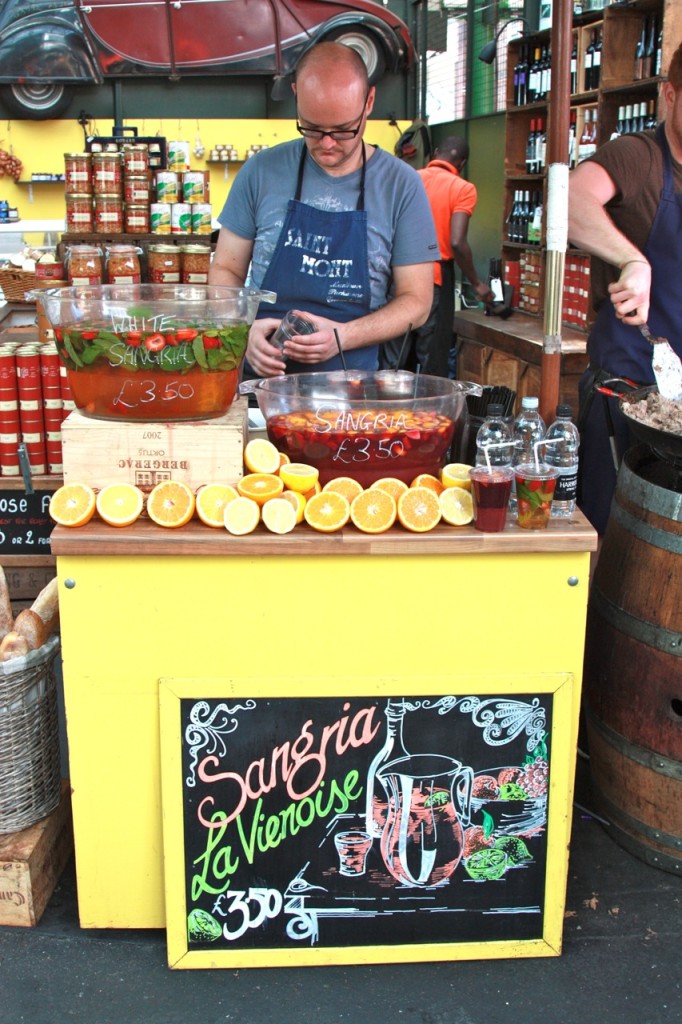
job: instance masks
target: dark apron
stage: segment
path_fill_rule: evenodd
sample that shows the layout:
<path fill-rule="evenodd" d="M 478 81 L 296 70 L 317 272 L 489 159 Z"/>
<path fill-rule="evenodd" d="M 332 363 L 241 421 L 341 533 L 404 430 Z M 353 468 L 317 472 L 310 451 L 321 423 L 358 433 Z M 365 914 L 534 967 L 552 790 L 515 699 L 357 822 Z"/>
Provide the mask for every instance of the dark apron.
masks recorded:
<path fill-rule="evenodd" d="M 640 384 L 651 384 L 655 382 L 651 366 L 652 348 L 635 327 L 624 324 L 616 316 L 610 299 L 603 299 L 588 340 L 590 366 L 580 381 L 581 425 L 579 505 L 600 535 L 605 532 L 617 476 L 610 434 L 614 437 L 615 447 L 621 456 L 632 443 L 625 419 L 619 411 L 617 400 L 592 393 L 595 374 L 602 369 L 610 376 L 628 378 Z M 682 356 L 682 287 L 682 194 L 675 194 L 672 160 L 662 123 L 657 129 L 656 138 L 663 152 L 664 183 L 659 203 L 646 245 L 642 251 L 653 268 L 648 322 L 653 335 L 667 337 L 676 352 Z"/>
<path fill-rule="evenodd" d="M 414 372 L 419 366 L 420 372 L 446 377 L 450 375 L 450 355 L 454 341 L 453 323 L 454 319 L 455 266 L 453 260 L 441 260 L 442 285 L 434 285 L 433 299 L 429 316 L 422 326 L 413 330 L 406 344 L 404 337 L 392 339 L 383 344 L 380 354 L 380 366 L 384 369 L 400 369 L 405 368 Z"/>
<path fill-rule="evenodd" d="M 290 309 L 299 309 L 344 323 L 370 313 L 371 306 L 367 234 L 367 215 L 364 208 L 366 165 L 364 142 L 359 198 L 355 210 L 336 212 L 321 210 L 301 202 L 303 180 L 307 149 L 303 147 L 299 167 L 295 198 L 289 201 L 283 226 L 261 287 L 277 293 L 277 302 L 263 311 L 264 316 L 282 316 Z M 376 369 L 378 364 L 378 345 L 343 352 L 346 366 L 355 369 Z M 319 363 L 308 364 L 287 360 L 287 373 L 335 370 L 344 367 L 339 355 Z"/>

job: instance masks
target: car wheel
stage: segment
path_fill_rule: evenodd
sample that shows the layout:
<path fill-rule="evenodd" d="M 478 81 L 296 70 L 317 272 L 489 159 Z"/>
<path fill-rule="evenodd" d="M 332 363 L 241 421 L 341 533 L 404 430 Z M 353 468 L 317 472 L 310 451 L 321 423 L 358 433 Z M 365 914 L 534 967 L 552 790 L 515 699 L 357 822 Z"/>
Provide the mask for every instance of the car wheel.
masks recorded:
<path fill-rule="evenodd" d="M 63 85 L 46 82 L 36 82 L 33 83 L 14 84 L 1 87 L 2 102 L 6 109 L 12 114 L 19 118 L 31 120 L 40 120 L 60 117 L 65 112 L 71 101 L 70 91 Z"/>
<path fill-rule="evenodd" d="M 381 42 L 371 33 L 358 28 L 339 28 L 327 35 L 326 39 L 341 43 L 354 49 L 361 57 L 366 65 L 370 84 L 375 84 L 384 74 L 386 62 Z"/>

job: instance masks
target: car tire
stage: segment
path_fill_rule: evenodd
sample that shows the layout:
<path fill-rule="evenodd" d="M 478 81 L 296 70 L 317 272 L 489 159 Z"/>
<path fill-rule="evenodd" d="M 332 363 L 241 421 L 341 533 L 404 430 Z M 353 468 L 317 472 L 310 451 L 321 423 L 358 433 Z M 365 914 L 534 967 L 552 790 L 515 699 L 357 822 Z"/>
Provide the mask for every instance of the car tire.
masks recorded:
<path fill-rule="evenodd" d="M 382 78 L 386 68 L 386 60 L 382 44 L 376 36 L 369 31 L 358 28 L 350 27 L 346 28 L 339 28 L 331 32 L 325 37 L 327 41 L 334 41 L 350 47 L 359 53 L 367 68 L 370 86 L 374 84 Z"/>
<path fill-rule="evenodd" d="M 4 106 L 9 113 L 20 119 L 33 120 L 42 120 L 60 117 L 67 109 L 71 102 L 71 92 L 65 85 L 46 82 L 41 82 L 5 85 L 0 88 L 0 95 Z"/>

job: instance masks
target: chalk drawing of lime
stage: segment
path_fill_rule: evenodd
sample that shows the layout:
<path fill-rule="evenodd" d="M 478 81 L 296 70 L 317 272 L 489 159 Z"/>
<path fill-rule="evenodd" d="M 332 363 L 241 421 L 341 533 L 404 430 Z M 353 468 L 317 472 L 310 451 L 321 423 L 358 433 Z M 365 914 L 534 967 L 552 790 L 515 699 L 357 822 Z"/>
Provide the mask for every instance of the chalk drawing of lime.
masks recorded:
<path fill-rule="evenodd" d="M 221 924 L 209 913 L 199 908 L 194 908 L 188 916 L 188 936 L 191 941 L 208 942 L 214 941 L 221 936 L 222 932 Z"/>
<path fill-rule="evenodd" d="M 515 782 L 504 783 L 500 788 L 499 799 L 506 801 L 515 800 L 525 800 L 527 797 L 526 791 Z"/>
<path fill-rule="evenodd" d="M 512 836 L 501 836 L 495 839 L 494 849 L 502 850 L 506 853 L 509 863 L 514 866 L 530 861 L 533 859 L 524 841 L 518 837 Z"/>
<path fill-rule="evenodd" d="M 468 858 L 465 863 L 465 869 L 471 878 L 475 880 L 497 880 L 503 876 L 507 868 L 507 856 L 503 849 L 488 848 L 477 851 Z"/>

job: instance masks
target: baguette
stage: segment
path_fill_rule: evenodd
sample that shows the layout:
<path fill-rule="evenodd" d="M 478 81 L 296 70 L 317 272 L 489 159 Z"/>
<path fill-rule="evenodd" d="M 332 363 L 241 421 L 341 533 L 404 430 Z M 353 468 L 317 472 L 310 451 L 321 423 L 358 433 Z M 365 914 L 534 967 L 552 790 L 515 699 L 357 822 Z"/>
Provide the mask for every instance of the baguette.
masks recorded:
<path fill-rule="evenodd" d="M 42 646 L 47 640 L 49 635 L 47 625 L 40 616 L 31 608 L 21 610 L 14 621 L 14 632 L 25 639 L 30 650 L 35 650 Z"/>
<path fill-rule="evenodd" d="M 4 571 L 0 565 L 0 640 L 6 636 L 13 628 L 13 614 L 11 606 L 8 587 Z"/>
<path fill-rule="evenodd" d="M 0 643 L 0 661 L 5 662 L 28 654 L 29 650 L 29 646 L 26 638 L 13 631 L 9 631 L 4 637 Z"/>
<path fill-rule="evenodd" d="M 47 636 L 49 636 L 58 629 L 59 621 L 58 584 L 57 577 L 54 577 L 40 592 L 30 607 L 43 621 L 47 628 Z"/>

